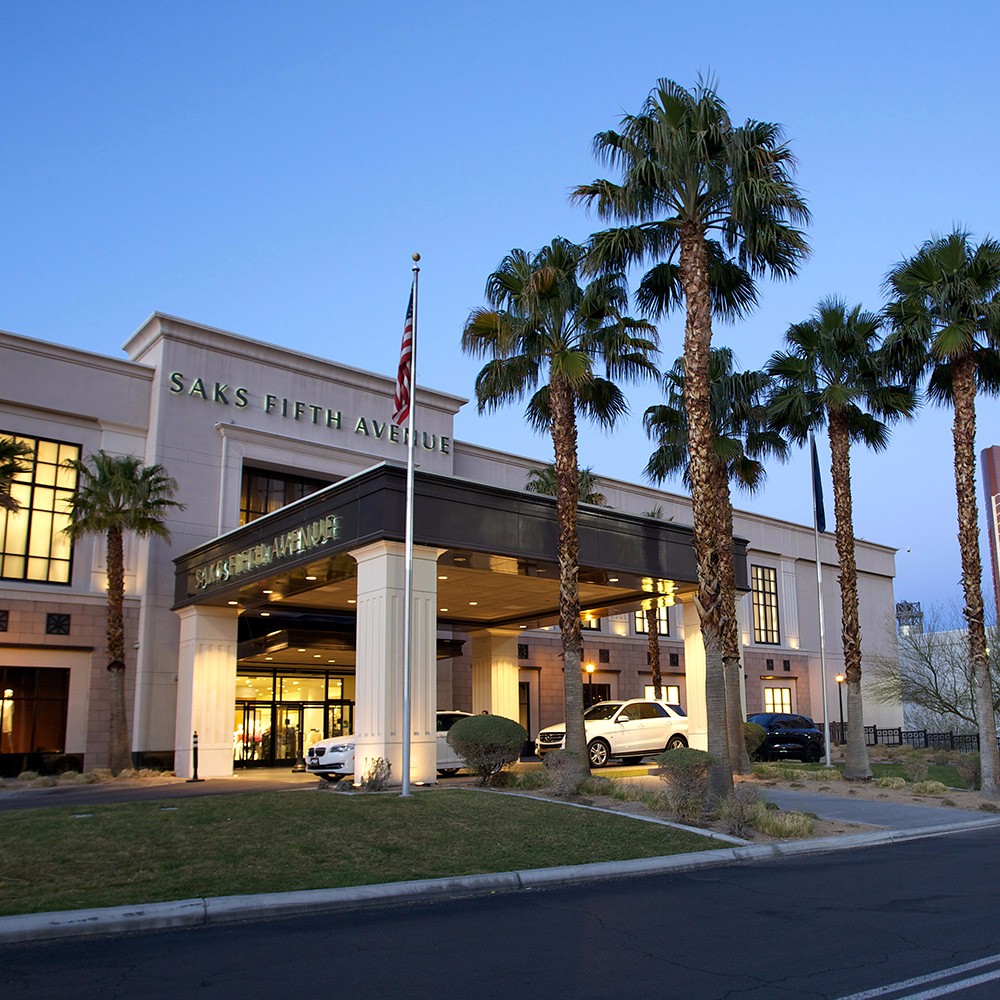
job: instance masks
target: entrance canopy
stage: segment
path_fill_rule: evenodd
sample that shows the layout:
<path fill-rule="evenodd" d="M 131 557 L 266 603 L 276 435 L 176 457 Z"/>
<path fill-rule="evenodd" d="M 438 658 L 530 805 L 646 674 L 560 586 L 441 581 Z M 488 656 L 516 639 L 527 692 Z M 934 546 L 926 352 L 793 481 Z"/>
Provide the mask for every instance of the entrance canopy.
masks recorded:
<path fill-rule="evenodd" d="M 281 619 L 290 616 L 339 616 L 347 622 L 353 617 L 357 596 L 357 565 L 350 553 L 375 541 L 404 541 L 406 472 L 402 466 L 385 463 L 345 479 L 192 550 L 176 559 L 175 611 L 193 605 L 236 606 L 244 616 Z M 439 629 L 457 631 L 520 626 L 535 628 L 558 624 L 558 525 L 554 498 L 418 471 L 415 477 L 414 544 L 438 550 L 437 621 Z M 691 529 L 664 521 L 583 504 L 579 510 L 581 612 L 597 618 L 679 601 L 696 590 L 696 568 Z M 746 540 L 734 539 L 737 588 L 747 590 Z"/>

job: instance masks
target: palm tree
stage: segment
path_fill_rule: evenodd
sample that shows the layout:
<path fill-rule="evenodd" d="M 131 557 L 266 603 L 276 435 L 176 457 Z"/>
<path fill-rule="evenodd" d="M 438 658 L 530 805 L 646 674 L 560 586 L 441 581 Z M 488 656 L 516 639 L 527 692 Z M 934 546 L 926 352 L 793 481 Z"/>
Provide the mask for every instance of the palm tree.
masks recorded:
<path fill-rule="evenodd" d="M 114 775 L 131 766 L 130 744 L 125 706 L 124 568 L 123 537 L 127 530 L 141 537 L 156 535 L 169 540 L 169 532 L 163 522 L 170 508 L 183 509 L 183 505 L 171 499 L 178 486 L 159 463 L 145 467 L 138 456 L 115 456 L 101 450 L 82 460 L 70 460 L 65 464 L 78 473 L 78 488 L 69 503 L 70 523 L 66 530 L 73 540 L 90 533 L 106 537 L 108 582 L 107 625 L 108 669 L 110 674 L 109 717 L 109 766 Z"/>
<path fill-rule="evenodd" d="M 888 423 L 913 414 L 916 405 L 915 394 L 905 386 L 890 384 L 876 351 L 880 336 L 880 317 L 857 306 L 849 309 L 843 300 L 832 297 L 821 301 L 810 319 L 790 326 L 785 338 L 787 351 L 773 353 L 768 368 L 776 383 L 769 407 L 773 423 L 798 443 L 805 444 L 812 430 L 828 426 L 836 522 L 836 543 L 840 567 L 842 636 L 847 692 L 848 714 L 845 779 L 866 781 L 872 777 L 864 735 L 863 703 L 861 687 L 862 661 L 853 520 L 850 453 L 851 443 L 862 443 L 879 452 L 889 444 Z"/>
<path fill-rule="evenodd" d="M 886 338 L 886 351 L 895 369 L 902 372 L 916 385 L 927 376 L 927 396 L 936 403 L 952 407 L 955 483 L 966 618 L 982 764 L 982 793 L 992 798 L 1000 798 L 1000 770 L 986 640 L 975 479 L 975 401 L 978 392 L 995 396 L 1000 387 L 1000 243 L 987 237 L 974 247 L 969 234 L 957 230 L 948 235 L 925 242 L 913 256 L 899 263 L 885 279 L 890 298 L 886 311 L 893 332 Z"/>
<path fill-rule="evenodd" d="M 548 431 L 554 444 L 557 516 L 559 525 L 560 625 L 564 664 L 564 687 L 567 749 L 579 755 L 579 778 L 588 774 L 586 740 L 583 721 L 582 648 L 578 578 L 579 544 L 577 526 L 579 483 L 577 455 L 577 417 L 579 413 L 609 427 L 628 410 L 625 398 L 614 380 L 655 375 L 656 330 L 649 322 L 625 316 L 628 294 L 623 274 L 609 271 L 583 287 L 579 282 L 587 250 L 559 237 L 537 252 L 514 249 L 487 280 L 486 297 L 491 307 L 472 311 L 461 338 L 464 351 L 490 359 L 476 378 L 475 392 L 480 412 L 529 396 L 525 417 L 536 429 Z"/>
<path fill-rule="evenodd" d="M 23 440 L 8 436 L 0 438 L 0 509 L 16 513 L 20 508 L 20 504 L 12 493 L 12 486 L 17 477 L 30 470 L 30 463 L 34 457 L 34 449 Z"/>
<path fill-rule="evenodd" d="M 714 476 L 709 374 L 713 296 L 728 291 L 742 312 L 755 302 L 754 278 L 767 274 L 790 278 L 807 252 L 806 240 L 796 224 L 808 221 L 807 207 L 791 178 L 795 162 L 778 125 L 750 120 L 736 127 L 710 81 L 699 81 L 691 91 L 663 78 L 649 95 L 639 114 L 623 116 L 620 131 L 601 132 L 594 139 L 595 154 L 605 163 L 622 171 L 621 184 L 602 179 L 575 189 L 574 198 L 594 206 L 602 219 L 625 224 L 592 237 L 593 267 L 620 269 L 650 261 L 675 267 L 682 291 L 671 298 L 669 273 L 662 285 L 664 305 L 684 299 L 686 313 L 684 350 L 686 410 L 695 547 L 699 579 L 697 601 L 706 653 L 706 697 L 709 725 L 709 751 L 716 760 L 711 772 L 711 792 L 719 798 L 733 787 L 725 723 L 726 703 L 721 643 L 722 589 L 718 552 L 733 542 L 720 536 L 720 487 Z M 713 266 L 730 280 L 713 277 Z"/>
<path fill-rule="evenodd" d="M 713 466 L 718 485 L 723 520 L 719 527 L 720 539 L 729 537 L 729 546 L 720 546 L 719 563 L 723 594 L 721 624 L 730 756 L 733 767 L 746 774 L 751 770 L 743 733 L 741 646 L 736 607 L 735 568 L 731 541 L 734 531 L 730 486 L 732 482 L 751 494 L 762 486 L 766 476 L 762 459 L 773 456 L 783 461 L 787 454 L 787 442 L 767 421 L 765 397 L 771 381 L 764 372 L 736 372 L 733 352 L 728 348 L 712 348 L 710 354 L 711 408 L 713 428 Z M 689 484 L 689 463 L 687 418 L 683 405 L 685 376 L 683 357 L 664 376 L 666 402 L 648 408 L 644 415 L 644 428 L 657 445 L 646 466 L 646 477 L 657 483 L 679 472 Z"/>
<path fill-rule="evenodd" d="M 578 502 L 597 506 L 606 506 L 606 496 L 600 492 L 600 483 L 598 478 L 589 467 L 578 469 Z M 555 497 L 558 485 L 554 465 L 550 465 L 529 470 L 525 491 Z"/>

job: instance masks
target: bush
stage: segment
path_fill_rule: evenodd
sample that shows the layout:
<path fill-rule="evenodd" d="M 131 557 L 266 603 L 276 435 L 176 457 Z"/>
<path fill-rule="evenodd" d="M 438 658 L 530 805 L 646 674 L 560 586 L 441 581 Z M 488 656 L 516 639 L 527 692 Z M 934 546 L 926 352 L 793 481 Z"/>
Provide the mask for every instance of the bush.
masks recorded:
<path fill-rule="evenodd" d="M 784 839 L 791 838 L 803 839 L 813 835 L 815 828 L 815 816 L 798 812 L 786 812 L 769 809 L 763 809 L 754 819 L 752 824 L 755 830 L 767 836 Z"/>
<path fill-rule="evenodd" d="M 708 792 L 709 780 L 709 769 L 716 760 L 707 752 L 688 747 L 683 747 L 663 752 L 656 758 L 657 774 L 667 785 L 667 800 L 668 808 L 678 820 L 697 820 L 701 815 Z"/>
<path fill-rule="evenodd" d="M 753 767 L 753 773 L 754 777 L 762 780 L 775 780 L 782 777 L 782 773 L 780 769 L 774 765 L 770 764 L 755 764 Z"/>
<path fill-rule="evenodd" d="M 27 782 L 36 780 L 39 776 L 38 772 L 29 770 L 18 773 L 17 780 Z"/>
<path fill-rule="evenodd" d="M 461 719 L 452 726 L 447 735 L 447 742 L 463 760 L 467 768 L 479 776 L 479 785 L 484 786 L 491 784 L 492 778 L 507 764 L 519 759 L 522 747 L 527 739 L 527 732 L 520 724 L 504 717 L 495 715 L 477 715 Z"/>
<path fill-rule="evenodd" d="M 975 790 L 981 785 L 981 758 L 978 752 L 956 754 L 950 762 L 956 772 L 967 788 Z"/>
<path fill-rule="evenodd" d="M 912 790 L 915 794 L 938 795 L 945 794 L 948 790 L 947 786 L 941 782 L 932 780 L 918 781 L 913 786 Z"/>
<path fill-rule="evenodd" d="M 362 775 L 357 785 L 361 790 L 367 792 L 382 791 L 387 787 L 391 773 L 391 763 L 383 757 L 376 757 L 371 762 L 368 768 Z"/>
<path fill-rule="evenodd" d="M 758 724 L 750 722 L 743 722 L 744 740 L 748 756 L 753 760 L 766 735 L 766 730 Z"/>
<path fill-rule="evenodd" d="M 904 788 L 907 783 L 904 778 L 896 776 L 889 776 L 876 779 L 875 783 L 877 787 L 898 790 Z"/>
<path fill-rule="evenodd" d="M 754 822 L 765 809 L 762 803 L 759 790 L 750 783 L 742 782 L 736 784 L 732 792 L 719 803 L 718 812 L 719 818 L 726 826 L 727 832 L 734 836 L 741 836 Z"/>
<path fill-rule="evenodd" d="M 547 753 L 543 758 L 543 765 L 550 779 L 551 791 L 557 796 L 568 796 L 578 791 L 579 777 L 581 770 L 581 759 L 579 755 L 571 751 L 565 750 L 558 750 Z M 607 794 L 605 791 L 591 794 Z"/>
<path fill-rule="evenodd" d="M 893 757 L 901 765 L 908 780 L 912 782 L 921 782 L 927 777 L 929 762 L 929 756 L 926 752 L 913 748 L 901 748 Z"/>

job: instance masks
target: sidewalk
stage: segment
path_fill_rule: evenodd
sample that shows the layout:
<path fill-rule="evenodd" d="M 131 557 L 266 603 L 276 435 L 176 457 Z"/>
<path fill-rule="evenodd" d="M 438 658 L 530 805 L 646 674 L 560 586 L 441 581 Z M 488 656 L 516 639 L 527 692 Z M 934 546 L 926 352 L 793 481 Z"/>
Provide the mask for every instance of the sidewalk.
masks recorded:
<path fill-rule="evenodd" d="M 441 898 L 518 891 L 597 880 L 659 874 L 867 847 L 1000 825 L 1000 815 L 943 807 L 901 804 L 765 788 L 764 795 L 782 809 L 809 812 L 825 818 L 884 828 L 867 833 L 774 844 L 742 844 L 693 854 L 491 874 L 330 889 L 195 899 L 132 906 L 0 917 L 0 944 L 138 932 L 314 914 L 320 911 Z M 126 787 L 80 786 L 21 791 L 0 791 L 0 810 L 49 806 L 269 790 L 293 791 L 315 786 L 316 777 L 279 772 L 259 773 L 192 783 L 177 779 L 138 783 Z"/>

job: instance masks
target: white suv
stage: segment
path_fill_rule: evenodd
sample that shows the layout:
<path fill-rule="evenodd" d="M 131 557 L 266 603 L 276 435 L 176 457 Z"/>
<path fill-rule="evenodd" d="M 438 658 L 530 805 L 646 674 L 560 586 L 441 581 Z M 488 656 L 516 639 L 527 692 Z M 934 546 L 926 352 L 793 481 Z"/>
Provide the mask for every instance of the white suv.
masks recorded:
<path fill-rule="evenodd" d="M 355 735 L 350 734 L 343 736 L 324 739 L 310 746 L 306 751 L 307 772 L 317 774 L 331 782 L 337 782 L 346 774 L 354 774 Z M 437 772 L 445 776 L 454 775 L 465 764 L 446 741 L 447 733 L 453 724 L 461 718 L 468 717 L 470 713 L 459 711 L 438 711 L 437 716 Z"/>
<path fill-rule="evenodd" d="M 645 756 L 688 745 L 686 735 L 688 725 L 686 715 L 679 705 L 644 699 L 631 699 L 623 701 L 608 701 L 596 703 L 584 713 L 584 719 L 590 765 L 595 768 L 605 767 L 613 757 L 627 763 L 637 763 Z M 565 747 L 565 722 L 540 730 L 536 738 L 535 747 L 537 756 Z"/>

